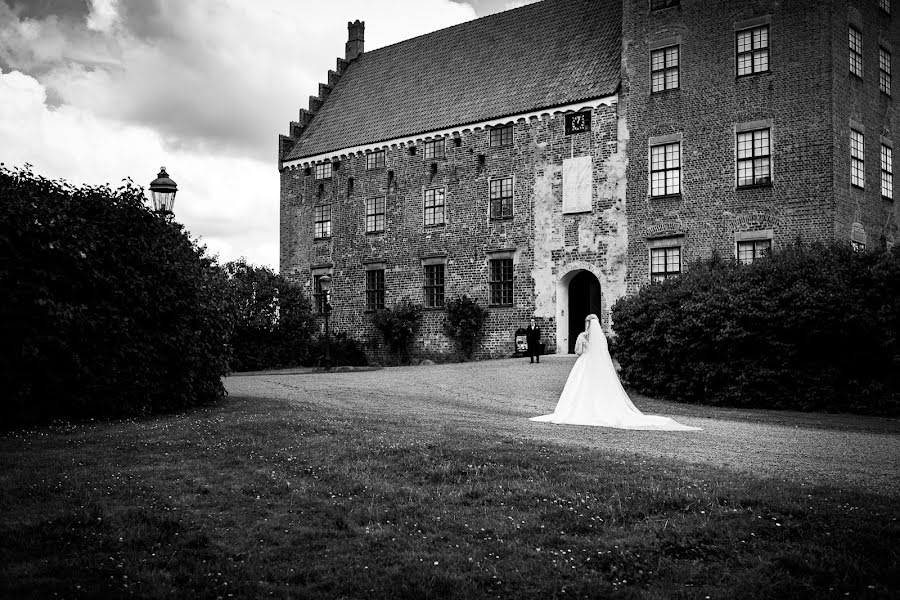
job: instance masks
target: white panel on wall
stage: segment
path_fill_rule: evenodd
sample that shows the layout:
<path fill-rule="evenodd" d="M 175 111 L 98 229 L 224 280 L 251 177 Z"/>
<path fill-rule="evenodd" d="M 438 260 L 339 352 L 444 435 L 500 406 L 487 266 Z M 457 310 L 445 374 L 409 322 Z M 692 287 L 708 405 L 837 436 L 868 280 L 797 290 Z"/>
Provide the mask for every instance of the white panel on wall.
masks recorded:
<path fill-rule="evenodd" d="M 591 212 L 592 208 L 592 156 L 587 156 L 563 159 L 563 213 Z"/>

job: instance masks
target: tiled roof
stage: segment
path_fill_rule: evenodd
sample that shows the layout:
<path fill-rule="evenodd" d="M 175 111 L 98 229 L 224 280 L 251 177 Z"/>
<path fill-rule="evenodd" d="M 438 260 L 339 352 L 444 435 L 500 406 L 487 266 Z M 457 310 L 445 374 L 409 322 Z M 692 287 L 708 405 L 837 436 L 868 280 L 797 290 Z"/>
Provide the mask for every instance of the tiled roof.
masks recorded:
<path fill-rule="evenodd" d="M 621 0 L 547 0 L 478 19 L 365 53 L 351 63 L 284 160 L 291 160 L 356 146 L 606 96 L 616 93 L 619 82 L 621 35 Z"/>

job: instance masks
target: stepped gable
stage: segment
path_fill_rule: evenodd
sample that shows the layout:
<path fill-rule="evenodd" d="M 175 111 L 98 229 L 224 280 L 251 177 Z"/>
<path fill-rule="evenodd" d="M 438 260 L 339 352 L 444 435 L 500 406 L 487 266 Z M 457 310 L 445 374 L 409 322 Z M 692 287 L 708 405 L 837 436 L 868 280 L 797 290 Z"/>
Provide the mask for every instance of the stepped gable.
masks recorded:
<path fill-rule="evenodd" d="M 325 98 L 315 98 L 315 118 L 306 125 L 282 159 L 287 161 L 375 142 L 611 95 L 617 91 L 620 82 L 621 2 L 617 0 L 547 0 L 461 24 L 361 54 L 348 65 Z"/>

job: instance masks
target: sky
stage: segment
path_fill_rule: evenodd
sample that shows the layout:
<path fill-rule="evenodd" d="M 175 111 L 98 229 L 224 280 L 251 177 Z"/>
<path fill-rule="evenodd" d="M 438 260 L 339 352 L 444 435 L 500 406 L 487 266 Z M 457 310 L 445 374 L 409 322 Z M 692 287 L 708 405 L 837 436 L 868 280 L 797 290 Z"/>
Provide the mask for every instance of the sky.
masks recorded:
<path fill-rule="evenodd" d="M 37 174 L 78 185 L 108 183 L 115 188 L 127 176 L 146 188 L 163 165 L 178 187 L 173 214 L 219 263 L 245 258 L 248 262 L 278 270 L 279 228 L 279 177 L 277 169 L 277 138 L 298 115 L 344 53 L 348 21 L 365 20 L 365 51 L 371 50 L 486 15 L 526 4 L 531 0 L 211 0 L 0 0 L 0 162 L 19 168 L 28 162 Z"/>

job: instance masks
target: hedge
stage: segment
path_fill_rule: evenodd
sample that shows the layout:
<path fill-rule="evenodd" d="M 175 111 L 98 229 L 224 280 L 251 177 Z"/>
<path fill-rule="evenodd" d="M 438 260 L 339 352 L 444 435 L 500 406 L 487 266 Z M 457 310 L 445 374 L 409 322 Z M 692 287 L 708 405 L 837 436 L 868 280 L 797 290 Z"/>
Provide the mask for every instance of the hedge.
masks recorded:
<path fill-rule="evenodd" d="M 75 186 L 35 175 L 28 167 L 13 170 L 0 164 L 0 385 L 4 399 L 0 415 L 5 425 L 45 422 L 53 419 L 135 415 L 175 410 L 217 400 L 225 395 L 221 377 L 228 372 L 230 320 L 224 274 L 171 216 L 163 217 L 144 206 L 144 191 L 127 180 L 115 191 L 108 186 Z"/>
<path fill-rule="evenodd" d="M 623 381 L 638 392 L 684 402 L 743 407 L 890 414 L 900 411 L 900 250 L 855 252 L 848 245 L 795 243 L 748 265 L 718 256 L 696 262 L 678 277 L 646 286 L 633 296 L 620 299 L 612 308 L 616 357 L 622 368 Z"/>

